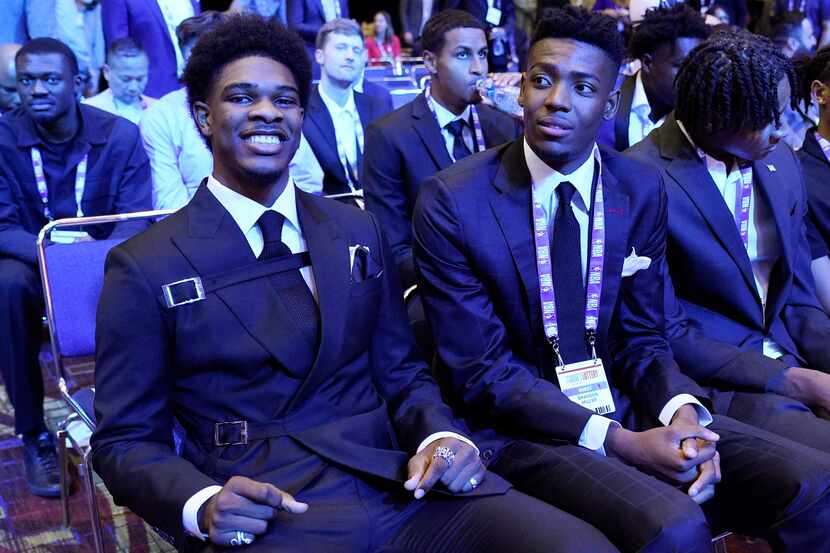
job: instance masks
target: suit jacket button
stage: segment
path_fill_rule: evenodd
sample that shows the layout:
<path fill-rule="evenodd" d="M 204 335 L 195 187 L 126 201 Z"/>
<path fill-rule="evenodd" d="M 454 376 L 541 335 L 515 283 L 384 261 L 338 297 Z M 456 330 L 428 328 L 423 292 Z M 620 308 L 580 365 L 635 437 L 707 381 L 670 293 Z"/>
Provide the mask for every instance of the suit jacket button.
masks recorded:
<path fill-rule="evenodd" d="M 481 452 L 481 456 L 482 460 L 486 461 L 490 460 L 493 456 L 494 455 L 494 451 L 493 450 L 488 448 Z"/>

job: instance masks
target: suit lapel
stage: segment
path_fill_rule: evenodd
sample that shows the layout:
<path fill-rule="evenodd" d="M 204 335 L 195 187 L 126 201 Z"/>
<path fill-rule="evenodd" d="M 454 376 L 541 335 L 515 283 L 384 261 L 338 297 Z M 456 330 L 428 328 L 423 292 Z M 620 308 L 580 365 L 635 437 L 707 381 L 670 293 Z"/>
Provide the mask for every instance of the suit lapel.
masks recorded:
<path fill-rule="evenodd" d="M 734 217 L 724 201 L 703 162 L 699 159 L 672 116 L 658 131 L 661 144 L 661 154 L 671 158 L 666 171 L 677 183 L 696 207 L 711 229 L 713 233 L 736 264 L 746 284 L 757 298 L 757 291 L 753 274 L 748 255 L 739 235 Z"/>
<path fill-rule="evenodd" d="M 242 283 L 216 291 L 216 295 L 226 305 L 249 334 L 274 358 L 294 374 L 303 374 L 310 364 L 308 358 L 301 355 L 303 349 L 298 345 L 306 343 L 295 322 L 269 281 L 263 278 Z M 247 241 L 235 221 L 203 183 L 197 191 L 188 207 L 189 235 L 173 237 L 173 242 L 201 277 L 216 275 L 258 262 Z M 185 278 L 191 275 L 181 275 Z"/>
<path fill-rule="evenodd" d="M 603 185 L 603 197 L 605 221 L 605 254 L 603 270 L 603 283 L 600 301 L 600 319 L 598 324 L 600 336 L 608 336 L 608 331 L 615 307 L 621 283 L 621 275 L 625 257 L 631 253 L 626 250 L 628 241 L 630 212 L 629 207 L 629 197 L 620 191 L 617 178 L 603 167 L 602 173 Z"/>
<path fill-rule="evenodd" d="M 515 267 L 520 277 L 530 311 L 528 321 L 533 332 L 542 328 L 540 300 L 532 219 L 531 178 L 526 163 L 521 140 L 516 140 L 506 149 L 501 163 L 497 171 L 493 184 L 502 193 L 491 201 L 491 207 L 510 252 Z"/>
<path fill-rule="evenodd" d="M 629 147 L 629 130 L 631 110 L 636 81 L 636 75 L 625 79 L 621 87 L 620 105 L 615 120 L 614 130 L 615 138 L 615 149 L 622 151 Z"/>
<path fill-rule="evenodd" d="M 157 1 L 153 0 L 145 2 L 150 12 L 152 12 L 157 21 L 162 27 L 166 36 L 167 32 L 167 25 L 160 7 Z"/>
<path fill-rule="evenodd" d="M 324 379 L 328 371 L 336 367 L 337 356 L 340 351 L 344 335 L 348 310 L 344 308 L 344 293 L 348 294 L 350 280 L 347 236 L 343 233 L 335 220 L 328 216 L 319 204 L 324 201 L 316 197 L 298 190 L 297 195 L 297 207 L 303 234 L 307 242 L 316 286 L 321 325 L 321 339 L 317 356 L 307 378 L 289 405 L 288 411 L 295 405 L 303 403 L 301 399 L 318 388 L 317 383 Z"/>
<path fill-rule="evenodd" d="M 426 97 L 422 94 L 412 101 L 412 108 L 413 126 L 415 130 L 439 171 L 452 165 L 452 160 L 446 148 L 446 144 L 434 116 L 427 105 Z"/>
<path fill-rule="evenodd" d="M 333 121 L 330 114 L 317 89 L 315 87 L 309 99 L 309 105 L 306 117 L 322 139 L 322 144 L 328 151 L 328 155 L 324 156 L 318 156 L 318 160 L 323 167 L 324 171 L 333 175 L 340 180 L 346 182 L 346 176 L 341 164 L 337 148 L 336 135 Z"/>

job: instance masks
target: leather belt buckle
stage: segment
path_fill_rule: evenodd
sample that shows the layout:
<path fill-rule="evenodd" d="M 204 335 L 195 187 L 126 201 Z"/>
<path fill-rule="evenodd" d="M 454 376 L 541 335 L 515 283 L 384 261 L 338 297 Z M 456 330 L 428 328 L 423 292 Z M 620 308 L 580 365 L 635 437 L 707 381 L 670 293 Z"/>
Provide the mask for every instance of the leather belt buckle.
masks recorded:
<path fill-rule="evenodd" d="M 243 420 L 239 421 L 220 422 L 215 423 L 214 434 L 214 445 L 218 447 L 241 445 L 247 445 L 248 441 L 248 428 L 247 421 Z M 227 434 L 225 430 L 233 427 L 237 427 L 238 438 L 236 440 L 230 439 L 226 442 Z"/>
<path fill-rule="evenodd" d="M 162 286 L 163 297 L 165 304 L 168 309 L 195 302 L 200 301 L 205 299 L 205 293 L 201 278 L 197 277 L 192 277 L 171 283 Z"/>

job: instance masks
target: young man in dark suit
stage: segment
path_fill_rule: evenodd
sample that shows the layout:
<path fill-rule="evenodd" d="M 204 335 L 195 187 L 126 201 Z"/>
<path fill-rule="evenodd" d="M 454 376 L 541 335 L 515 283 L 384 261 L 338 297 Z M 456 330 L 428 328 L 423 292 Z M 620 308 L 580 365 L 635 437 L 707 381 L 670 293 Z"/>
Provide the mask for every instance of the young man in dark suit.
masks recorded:
<path fill-rule="evenodd" d="M 412 256 L 411 218 L 419 188 L 423 180 L 471 153 L 515 139 L 521 132 L 520 122 L 488 106 L 474 103 L 478 100 L 475 83 L 487 74 L 487 43 L 484 24 L 466 12 L 447 9 L 435 15 L 425 26 L 423 36 L 425 63 L 431 75 L 430 89 L 411 102 L 369 126 L 366 135 L 366 152 L 363 171 L 367 208 L 377 216 L 387 236 L 405 286 L 413 285 L 415 278 Z"/>
<path fill-rule="evenodd" d="M 387 113 L 388 105 L 380 96 L 355 92 L 354 87 L 363 69 L 365 47 L 360 27 L 354 20 L 338 19 L 324 24 L 317 36 L 316 60 L 321 67 L 321 76 L 319 84 L 313 88 L 304 121 L 303 133 L 324 173 L 323 184 L 323 193 L 327 195 L 352 192 L 361 188 L 361 170 L 364 147 L 364 131 L 369 124 Z"/>
<path fill-rule="evenodd" d="M 93 463 L 116 500 L 172 536 L 190 535 L 211 541 L 200 546 L 210 552 L 228 545 L 251 544 L 246 550 L 273 552 L 434 551 L 437 545 L 449 551 L 614 552 L 599 532 L 580 521 L 516 491 L 486 471 L 472 442 L 460 434 L 425 364 L 417 358 L 404 313 L 401 290 L 376 221 L 360 209 L 298 191 L 288 175 L 288 164 L 297 148 L 312 73 L 301 40 L 289 30 L 255 16 L 234 15 L 199 40 L 185 73 L 192 113 L 214 156 L 213 171 L 189 204 L 143 234 L 114 249 L 108 261 L 97 321 L 96 408 L 99 423 L 92 440 Z M 174 420 L 184 428 L 179 455 L 174 445 Z M 447 494 L 428 491 L 440 482 Z"/>
<path fill-rule="evenodd" d="M 683 370 L 703 385 L 712 387 L 716 411 L 830 453 L 830 423 L 816 417 L 807 406 L 830 408 L 830 321 L 816 299 L 810 267 L 811 258 L 805 232 L 806 200 L 801 169 L 793 151 L 782 141 L 781 115 L 789 105 L 798 81 L 790 61 L 768 39 L 744 32 L 720 31 L 692 52 L 684 63 L 677 79 L 678 100 L 676 110 L 663 126 L 626 154 L 660 169 L 668 192 L 667 267 L 674 291 L 667 307 L 672 348 Z"/>
<path fill-rule="evenodd" d="M 495 461 L 489 467 L 521 489 L 592 523 L 623 551 L 711 551 L 709 525 L 697 503 L 712 497 L 712 523 L 768 536 L 779 551 L 828 551 L 830 456 L 712 412 L 705 392 L 677 368 L 663 330 L 666 197 L 659 171 L 637 162 L 597 150 L 594 137 L 601 122 L 614 117 L 619 95 L 614 89 L 623 48 L 613 18 L 572 7 L 551 12 L 537 27 L 521 92 L 525 127 L 524 139 L 470 157 L 424 182 L 414 214 L 415 251 L 425 305 L 445 375 L 470 426 L 488 437 Z"/>
<path fill-rule="evenodd" d="M 629 47 L 631 58 L 640 60 L 641 68 L 637 74 L 626 78 L 620 88 L 620 101 L 616 116 L 601 126 L 597 141 L 602 145 L 622 151 L 639 142 L 653 130 L 661 125 L 675 106 L 674 79 L 681 64 L 691 50 L 709 36 L 711 29 L 699 12 L 682 3 L 669 7 L 660 7 L 649 10 L 644 17 L 634 28 Z"/>
<path fill-rule="evenodd" d="M 75 56 L 68 46 L 54 39 L 40 38 L 31 41 L 16 53 L 17 89 L 22 105 L 0 118 L 0 314 L 0 373 L 15 412 L 15 432 L 23 436 L 26 477 L 30 490 L 37 495 L 55 497 L 60 494 L 55 446 L 46 428 L 43 413 L 44 388 L 38 358 L 42 340 L 43 291 L 38 270 L 36 241 L 38 233 L 50 220 L 69 217 L 114 214 L 150 209 L 150 168 L 137 128 L 126 120 L 76 101 L 83 84 Z M 125 222 L 99 231 L 92 238 L 125 238 L 143 229 L 143 222 Z"/>

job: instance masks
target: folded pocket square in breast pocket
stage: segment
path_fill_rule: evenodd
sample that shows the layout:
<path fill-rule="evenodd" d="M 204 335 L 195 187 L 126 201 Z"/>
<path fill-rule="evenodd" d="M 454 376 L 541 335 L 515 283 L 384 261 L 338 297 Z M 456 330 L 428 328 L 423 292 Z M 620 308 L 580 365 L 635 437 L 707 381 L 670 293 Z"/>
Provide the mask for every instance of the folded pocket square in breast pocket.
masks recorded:
<path fill-rule="evenodd" d="M 374 259 L 371 254 L 371 250 L 368 246 L 357 244 L 349 247 L 350 269 L 351 278 L 352 282 L 362 282 L 369 279 L 381 277 L 383 271 L 380 265 Z"/>
<path fill-rule="evenodd" d="M 632 247 L 632 252 L 624 261 L 621 275 L 623 278 L 631 276 L 638 272 L 638 271 L 648 269 L 651 263 L 651 258 L 643 256 L 637 256 L 635 249 Z"/>

